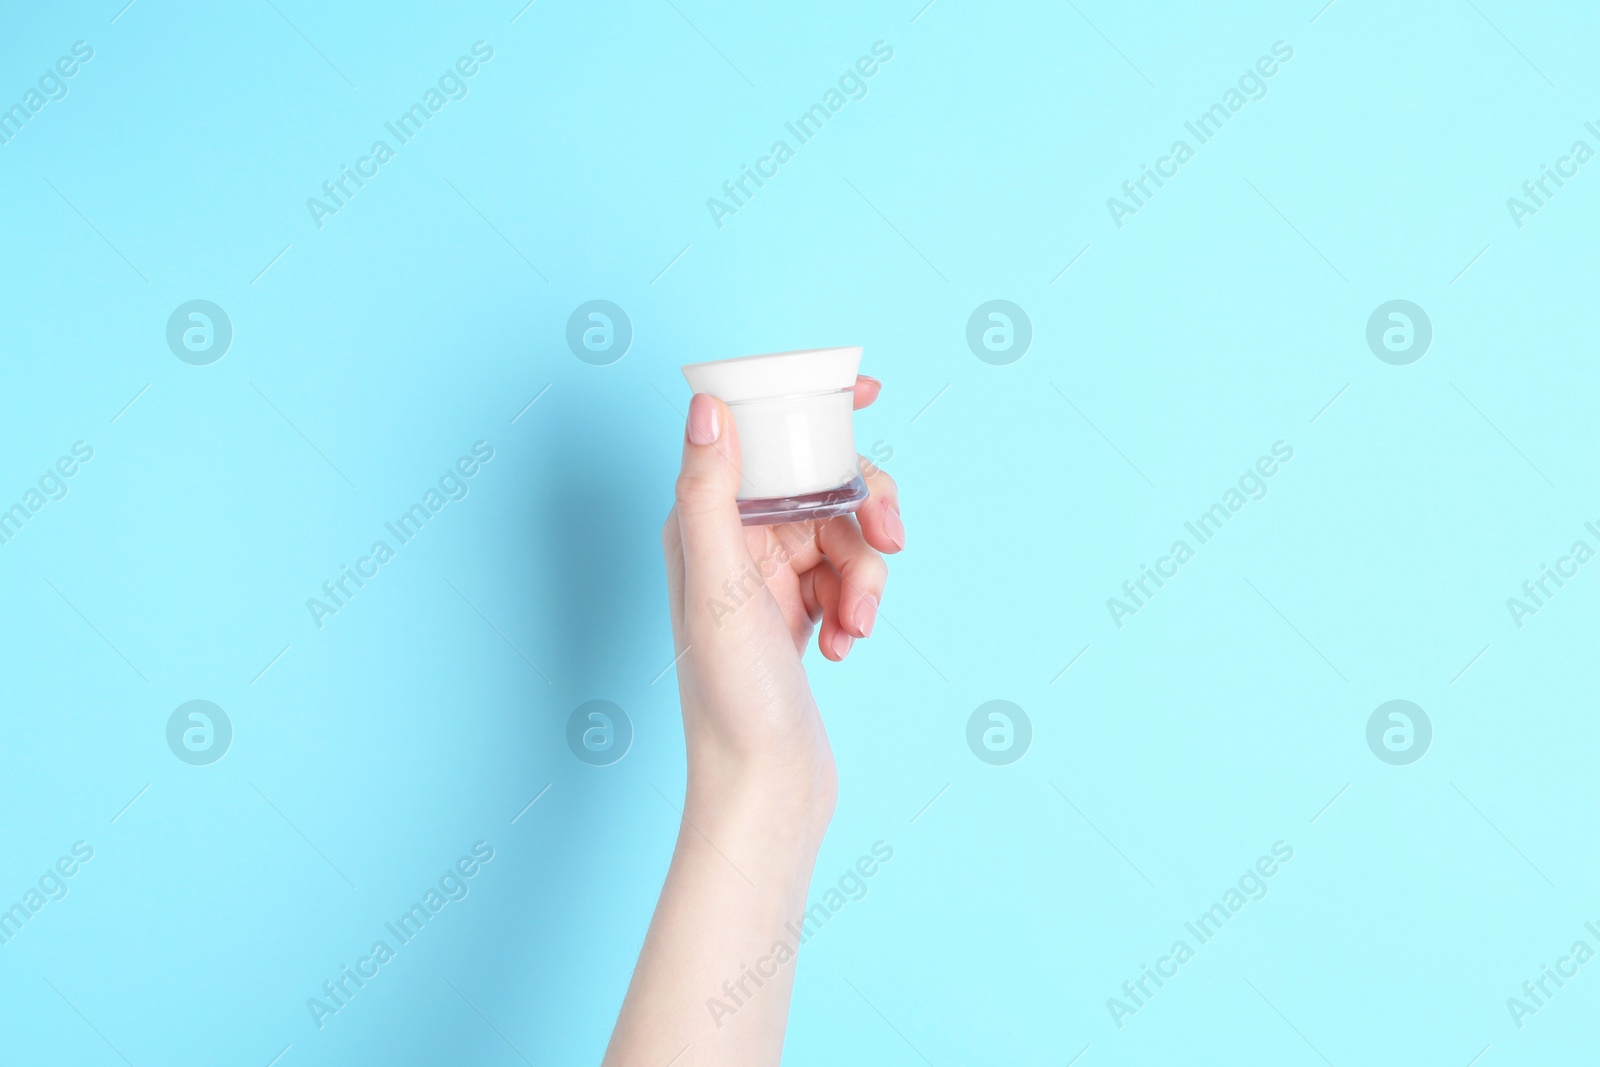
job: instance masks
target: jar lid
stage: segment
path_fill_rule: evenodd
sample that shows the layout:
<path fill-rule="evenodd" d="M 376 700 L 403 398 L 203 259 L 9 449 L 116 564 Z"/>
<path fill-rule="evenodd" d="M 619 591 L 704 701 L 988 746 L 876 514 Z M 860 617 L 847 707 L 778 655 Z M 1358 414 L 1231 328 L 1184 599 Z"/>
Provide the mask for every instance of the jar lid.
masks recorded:
<path fill-rule="evenodd" d="M 729 403 L 850 388 L 854 386 L 863 349 L 857 346 L 806 350 L 748 356 L 686 365 L 681 370 L 692 389 L 698 393 L 707 393 Z"/>

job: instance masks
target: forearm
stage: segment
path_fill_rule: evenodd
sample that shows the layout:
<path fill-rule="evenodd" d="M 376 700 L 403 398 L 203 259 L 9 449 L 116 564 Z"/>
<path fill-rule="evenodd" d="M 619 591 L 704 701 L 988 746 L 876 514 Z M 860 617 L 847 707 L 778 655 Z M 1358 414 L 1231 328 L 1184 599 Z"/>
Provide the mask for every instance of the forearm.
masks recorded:
<path fill-rule="evenodd" d="M 691 780 L 674 856 L 605 1059 L 607 1067 L 653 1067 L 726 1064 L 748 1067 L 779 1062 L 796 965 L 798 939 L 788 925 L 798 928 L 814 863 L 832 805 L 832 796 L 806 796 L 768 776 L 761 779 L 718 782 Z"/>
<path fill-rule="evenodd" d="M 725 402 L 700 392 L 691 399 L 674 506 L 662 530 L 688 769 L 688 789 L 675 852 L 604 1061 L 610 1067 L 773 1067 L 780 1061 L 810 878 L 837 793 L 836 767 L 801 658 L 815 631 L 819 653 L 835 662 L 845 657 L 853 639 L 867 637 L 886 574 L 879 552 L 897 552 L 903 543 L 892 479 L 875 469 L 865 473 L 875 506 L 862 505 L 862 525 L 844 515 L 820 525 L 743 525 L 738 503 L 742 468 L 735 420 Z M 856 381 L 854 405 L 865 406 L 877 393 L 877 382 L 863 378 Z"/>

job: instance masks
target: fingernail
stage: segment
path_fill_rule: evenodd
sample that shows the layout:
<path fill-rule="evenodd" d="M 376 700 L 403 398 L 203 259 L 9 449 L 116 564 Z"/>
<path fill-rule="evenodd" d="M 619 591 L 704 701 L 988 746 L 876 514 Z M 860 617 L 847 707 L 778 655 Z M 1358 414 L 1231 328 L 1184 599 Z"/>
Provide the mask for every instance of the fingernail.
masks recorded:
<path fill-rule="evenodd" d="M 874 377 L 866 375 L 858 375 L 863 380 L 870 383 L 877 389 L 881 391 L 882 386 L 882 382 Z"/>
<path fill-rule="evenodd" d="M 853 645 L 854 638 L 840 630 L 836 635 L 833 642 L 833 649 L 836 657 L 840 660 L 844 659 Z"/>
<path fill-rule="evenodd" d="M 713 444 L 720 435 L 720 412 L 712 397 L 706 394 L 694 394 L 690 404 L 687 423 L 687 436 L 690 443 L 696 445 L 704 445 Z"/>
<path fill-rule="evenodd" d="M 869 595 L 863 598 L 857 613 L 857 627 L 860 631 L 863 638 L 870 637 L 878 611 L 879 601 L 877 597 Z"/>
<path fill-rule="evenodd" d="M 887 534 L 891 540 L 898 548 L 904 549 L 906 538 L 904 523 L 897 508 L 887 504 L 884 509 L 884 516 Z"/>

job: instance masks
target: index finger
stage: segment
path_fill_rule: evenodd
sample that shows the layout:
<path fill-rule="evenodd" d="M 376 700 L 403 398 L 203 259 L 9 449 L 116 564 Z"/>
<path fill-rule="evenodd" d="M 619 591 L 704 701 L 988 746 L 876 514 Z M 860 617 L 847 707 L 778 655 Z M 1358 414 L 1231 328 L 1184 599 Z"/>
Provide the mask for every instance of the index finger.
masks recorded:
<path fill-rule="evenodd" d="M 857 410 L 867 407 L 877 399 L 883 384 L 877 379 L 864 375 L 858 375 L 854 387 L 853 408 Z"/>

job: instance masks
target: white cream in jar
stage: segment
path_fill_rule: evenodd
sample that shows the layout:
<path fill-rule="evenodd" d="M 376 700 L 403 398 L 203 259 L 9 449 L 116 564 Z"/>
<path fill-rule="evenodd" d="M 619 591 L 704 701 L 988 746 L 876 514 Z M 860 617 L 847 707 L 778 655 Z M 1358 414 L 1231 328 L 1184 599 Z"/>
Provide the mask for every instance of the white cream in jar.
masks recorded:
<path fill-rule="evenodd" d="M 868 496 L 854 443 L 852 415 L 855 383 L 862 352 L 859 346 L 758 355 L 687 365 L 681 368 L 692 390 L 722 399 L 733 415 L 741 451 L 740 513 L 745 525 L 816 519 L 855 511 Z"/>

